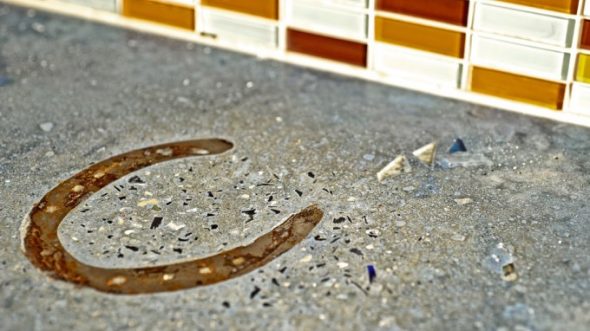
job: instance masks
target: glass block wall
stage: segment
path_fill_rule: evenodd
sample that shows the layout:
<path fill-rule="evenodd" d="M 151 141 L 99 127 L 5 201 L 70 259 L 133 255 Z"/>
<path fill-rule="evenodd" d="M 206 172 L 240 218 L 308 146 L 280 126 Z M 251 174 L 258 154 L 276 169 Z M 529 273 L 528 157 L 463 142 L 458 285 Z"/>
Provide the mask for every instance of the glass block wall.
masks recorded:
<path fill-rule="evenodd" d="M 76 15 L 78 6 L 90 7 L 99 12 L 110 12 L 126 22 L 126 26 L 148 22 L 167 31 L 181 29 L 194 35 L 194 40 L 257 54 L 264 53 L 273 58 L 435 94 L 580 124 L 590 124 L 590 0 L 255 0 L 7 0 L 33 6 L 37 3 Z M 84 18 L 94 17 L 86 12 Z"/>

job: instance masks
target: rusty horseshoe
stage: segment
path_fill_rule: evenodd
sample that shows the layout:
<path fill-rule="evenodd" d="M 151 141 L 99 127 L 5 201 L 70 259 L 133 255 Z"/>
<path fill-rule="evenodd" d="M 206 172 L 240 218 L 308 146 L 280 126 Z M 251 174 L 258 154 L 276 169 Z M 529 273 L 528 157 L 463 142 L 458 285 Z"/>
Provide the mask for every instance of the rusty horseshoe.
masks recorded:
<path fill-rule="evenodd" d="M 262 235 L 249 244 L 231 249 L 212 256 L 181 262 L 158 266 L 133 268 L 103 268 L 82 263 L 65 250 L 58 237 L 58 227 L 68 213 L 94 193 L 116 180 L 138 170 L 158 163 L 180 158 L 221 154 L 231 149 L 234 144 L 224 139 L 199 139 L 158 145 L 135 150 L 112 157 L 92 165 L 59 184 L 50 191 L 36 204 L 25 218 L 22 228 L 22 246 L 25 254 L 32 264 L 54 278 L 93 288 L 104 292 L 124 294 L 136 294 L 172 291 L 217 283 L 248 273 L 268 263 L 300 242 L 313 230 L 323 217 L 323 213 L 317 206 L 312 205 L 292 215 L 270 231 Z"/>

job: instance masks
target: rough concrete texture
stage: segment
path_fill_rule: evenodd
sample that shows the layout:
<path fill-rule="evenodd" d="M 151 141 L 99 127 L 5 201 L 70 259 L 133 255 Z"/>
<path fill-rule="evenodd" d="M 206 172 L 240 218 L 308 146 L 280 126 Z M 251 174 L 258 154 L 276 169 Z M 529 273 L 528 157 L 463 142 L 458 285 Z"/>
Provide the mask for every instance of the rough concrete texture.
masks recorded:
<path fill-rule="evenodd" d="M 590 324 L 590 205 L 590 130 L 532 118 L 186 43 L 0 4 L 0 312 L 1 330 L 165 330 L 169 329 L 272 330 L 586 330 Z M 137 266 L 157 264 L 205 255 L 249 242 L 307 204 L 316 203 L 326 212 L 323 220 L 306 240 L 269 264 L 248 275 L 216 285 L 169 293 L 130 296 L 110 295 L 49 278 L 32 266 L 20 251 L 19 224 L 30 209 L 50 188 L 93 162 L 143 146 L 199 137 L 224 137 L 237 144 L 233 150 L 220 156 L 179 160 L 136 172 L 144 183 L 129 183 L 130 176 L 105 188 L 69 215 L 60 228 L 60 239 L 79 260 L 102 266 Z M 378 183 L 375 174 L 402 152 L 408 157 L 413 171 Z M 434 169 L 421 165 L 410 153 L 433 140 L 440 145 Z M 447 154 L 447 149 L 457 136 L 464 139 L 469 154 Z M 374 265 L 378 277 L 370 284 L 367 266 Z M 163 217 L 160 227 L 150 229 L 153 217 Z M 152 199 L 158 203 L 141 207 L 140 202 Z M 252 219 L 241 211 L 255 209 Z"/>

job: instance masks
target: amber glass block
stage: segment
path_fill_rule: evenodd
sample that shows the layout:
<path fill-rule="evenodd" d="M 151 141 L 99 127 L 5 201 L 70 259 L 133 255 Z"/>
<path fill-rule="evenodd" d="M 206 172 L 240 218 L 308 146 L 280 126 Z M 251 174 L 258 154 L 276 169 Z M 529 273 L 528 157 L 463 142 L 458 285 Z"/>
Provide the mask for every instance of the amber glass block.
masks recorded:
<path fill-rule="evenodd" d="M 124 17 L 125 16 L 142 19 L 164 24 L 192 30 L 195 28 L 195 13 L 194 8 L 186 6 L 150 0 L 124 0 L 122 9 Z"/>
<path fill-rule="evenodd" d="M 579 0 L 502 0 L 502 1 L 544 9 L 561 12 L 575 14 L 577 13 L 578 6 Z"/>
<path fill-rule="evenodd" d="M 464 49 L 465 37 L 463 33 L 407 22 L 379 17 L 375 17 L 375 39 L 379 41 L 390 43 L 413 48 L 459 58 L 463 57 Z"/>
<path fill-rule="evenodd" d="M 468 13 L 469 1 L 463 0 L 377 0 L 376 7 L 380 10 L 393 12 L 413 16 L 444 22 L 452 24 L 466 26 Z"/>
<path fill-rule="evenodd" d="M 583 20 L 582 23 L 582 30 L 580 40 L 580 47 L 586 49 L 590 49 L 590 21 L 588 20 Z"/>
<path fill-rule="evenodd" d="M 287 29 L 287 48 L 289 51 L 296 52 L 359 66 L 366 66 L 367 52 L 367 46 L 365 44 L 329 37 L 317 35 L 292 29 Z"/>
<path fill-rule="evenodd" d="M 583 54 L 579 54 L 577 59 L 576 80 L 581 82 L 590 83 L 590 55 Z"/>
<path fill-rule="evenodd" d="M 481 67 L 472 67 L 471 72 L 471 76 L 470 87 L 472 91 L 495 96 L 516 101 L 524 102 L 548 108 L 558 110 L 562 109 L 565 90 L 565 84 L 538 79 Z"/>
<path fill-rule="evenodd" d="M 270 19 L 278 19 L 278 0 L 201 0 L 202 5 L 214 7 L 262 17 Z"/>

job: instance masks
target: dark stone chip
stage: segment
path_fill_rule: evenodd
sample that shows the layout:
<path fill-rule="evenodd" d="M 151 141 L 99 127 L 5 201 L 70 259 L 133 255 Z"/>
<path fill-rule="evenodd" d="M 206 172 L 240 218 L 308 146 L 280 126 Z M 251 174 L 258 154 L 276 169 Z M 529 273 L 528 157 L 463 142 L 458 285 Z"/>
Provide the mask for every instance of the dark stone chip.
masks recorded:
<path fill-rule="evenodd" d="M 256 296 L 261 290 L 258 286 L 255 286 L 254 290 L 250 293 L 250 299 L 254 299 Z"/>
<path fill-rule="evenodd" d="M 124 247 L 132 251 L 136 252 L 140 249 L 139 248 L 135 246 L 125 245 Z"/>
<path fill-rule="evenodd" d="M 361 252 L 358 248 L 351 248 L 350 251 L 351 252 L 357 255 L 362 256 L 363 256 L 362 250 Z"/>
<path fill-rule="evenodd" d="M 154 218 L 150 226 L 150 229 L 155 229 L 159 227 L 160 226 L 163 219 L 163 217 L 154 217 Z"/>
<path fill-rule="evenodd" d="M 132 177 L 127 181 L 130 183 L 144 184 L 146 182 L 144 181 L 138 176 L 134 176 Z"/>
<path fill-rule="evenodd" d="M 335 218 L 333 221 L 333 223 L 338 224 L 342 223 L 347 220 L 346 219 L 345 217 L 338 217 L 340 218 Z"/>

